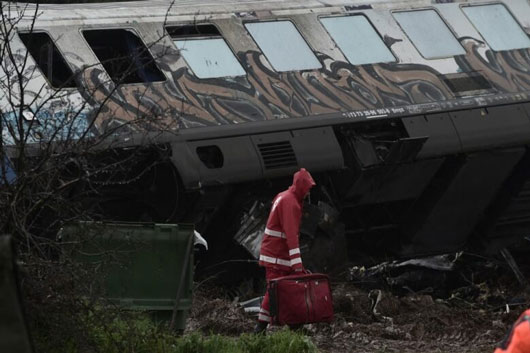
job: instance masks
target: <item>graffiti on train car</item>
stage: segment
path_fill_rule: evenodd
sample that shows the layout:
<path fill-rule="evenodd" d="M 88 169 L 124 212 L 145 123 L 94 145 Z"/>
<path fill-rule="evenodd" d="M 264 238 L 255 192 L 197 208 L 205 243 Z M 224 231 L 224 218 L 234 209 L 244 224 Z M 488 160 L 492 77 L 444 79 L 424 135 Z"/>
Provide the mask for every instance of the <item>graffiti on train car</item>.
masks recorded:
<path fill-rule="evenodd" d="M 51 139 L 55 140 L 78 139 L 82 137 L 90 137 L 94 135 L 95 131 L 90 131 L 90 113 L 85 111 L 71 111 L 63 109 L 57 109 L 34 108 L 34 110 L 28 108 L 23 113 L 23 119 L 19 119 L 19 112 L 6 112 L 1 115 L 2 123 L 3 127 L 2 132 L 2 140 L 5 145 L 15 144 L 16 140 L 21 138 L 25 140 L 25 143 L 37 143 L 50 140 Z M 22 129 L 18 130 L 19 124 L 22 124 Z M 23 135 L 19 136 L 21 132 Z"/>
<path fill-rule="evenodd" d="M 482 100 L 493 103 L 518 102 L 526 96 L 523 92 L 530 90 L 530 49 L 524 49 L 496 52 L 484 49 L 483 41 L 471 38 L 460 38 L 468 54 L 454 57 L 461 73 L 460 79 L 479 78 L 481 86 L 473 88 L 472 94 L 482 90 L 496 95 L 479 95 L 471 100 L 463 94 L 459 95 L 458 88 L 450 87 L 450 75 L 443 75 L 430 66 L 419 64 L 386 63 L 356 66 L 344 61 L 336 61 L 322 53 L 316 53 L 322 63 L 331 63 L 320 70 L 277 73 L 266 67 L 262 53 L 255 51 L 239 53 L 238 57 L 247 69 L 247 76 L 226 78 L 198 79 L 187 67 L 172 72 L 172 80 L 156 84 L 114 87 L 100 83 L 103 72 L 95 68 L 88 69 L 83 76 L 83 85 L 86 89 L 84 97 L 95 105 L 100 101 L 107 99 L 97 125 L 106 126 L 112 122 L 122 124 L 143 118 L 141 129 L 160 129 L 175 130 L 181 128 L 243 123 L 247 122 L 340 113 L 345 113 L 347 117 L 363 117 L 398 116 L 409 113 L 415 114 L 468 106 L 480 106 Z M 172 54 L 169 58 L 163 57 L 156 63 L 168 73 L 167 60 L 175 60 Z"/>

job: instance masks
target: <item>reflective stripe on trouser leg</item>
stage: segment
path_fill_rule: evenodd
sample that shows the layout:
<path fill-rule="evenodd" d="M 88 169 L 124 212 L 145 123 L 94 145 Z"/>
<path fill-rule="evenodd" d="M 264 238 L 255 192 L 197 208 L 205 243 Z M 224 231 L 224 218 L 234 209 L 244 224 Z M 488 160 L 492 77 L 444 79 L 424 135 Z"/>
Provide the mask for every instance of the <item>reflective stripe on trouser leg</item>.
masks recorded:
<path fill-rule="evenodd" d="M 258 315 L 258 321 L 260 321 L 270 323 L 271 318 L 267 315 L 261 313 L 259 314 Z"/>
<path fill-rule="evenodd" d="M 270 322 L 270 315 L 269 311 L 264 309 L 265 308 L 261 308 L 259 313 L 258 315 L 258 319 L 259 321 L 263 321 Z"/>
<path fill-rule="evenodd" d="M 260 312 L 258 316 L 258 321 L 266 322 L 270 323 L 272 318 L 270 317 L 269 294 L 267 289 L 261 304 Z M 265 272 L 267 284 L 271 280 L 288 275 L 288 274 L 293 273 L 289 270 L 287 271 L 273 268 L 269 268 L 265 267 Z"/>
<path fill-rule="evenodd" d="M 267 290 L 261 304 L 260 313 L 259 311 L 258 317 L 258 321 L 261 321 L 265 322 L 270 323 L 271 320 L 269 310 L 269 295 Z"/>

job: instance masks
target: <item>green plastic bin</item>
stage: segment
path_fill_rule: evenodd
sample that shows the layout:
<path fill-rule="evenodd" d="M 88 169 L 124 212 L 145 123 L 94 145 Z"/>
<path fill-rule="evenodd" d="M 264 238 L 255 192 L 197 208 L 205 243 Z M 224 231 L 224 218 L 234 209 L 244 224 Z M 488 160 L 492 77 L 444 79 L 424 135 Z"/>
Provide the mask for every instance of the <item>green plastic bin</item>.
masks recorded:
<path fill-rule="evenodd" d="M 183 331 L 192 301 L 193 271 L 193 250 L 194 226 L 185 224 L 102 223 L 92 222 L 84 222 L 64 227 L 59 234 L 71 252 L 72 258 L 95 269 L 102 289 L 102 296 L 111 303 L 116 304 L 125 309 L 151 311 L 156 320 L 171 320 L 175 303 L 178 297 L 178 303 L 174 329 Z"/>
<path fill-rule="evenodd" d="M 16 253 L 13 247 L 11 237 L 6 235 L 0 235 L 0 352 L 21 353 L 33 353 L 33 348 L 31 341 L 29 331 L 23 309 L 23 302 L 20 293 L 18 274 L 15 258 Z"/>

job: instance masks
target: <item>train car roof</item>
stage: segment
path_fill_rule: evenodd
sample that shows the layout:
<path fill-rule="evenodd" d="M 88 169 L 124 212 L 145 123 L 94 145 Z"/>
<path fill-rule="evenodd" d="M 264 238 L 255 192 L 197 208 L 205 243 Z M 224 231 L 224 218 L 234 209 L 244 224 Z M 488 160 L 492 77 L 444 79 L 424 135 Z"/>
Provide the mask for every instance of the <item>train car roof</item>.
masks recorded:
<path fill-rule="evenodd" d="M 364 10 L 372 8 L 411 8 L 426 7 L 447 2 L 446 0 L 405 0 L 399 1 L 383 0 L 250 0 L 156 0 L 152 1 L 140 1 L 97 3 L 58 4 L 42 4 L 38 5 L 23 3 L 13 3 L 12 6 L 23 10 L 29 20 L 34 12 L 38 11 L 38 21 L 73 20 L 103 20 L 107 18 L 120 18 L 125 17 L 134 19 L 142 22 L 146 21 L 155 22 L 170 16 L 194 15 L 199 16 L 207 14 L 224 14 L 240 12 L 316 9 L 321 8 L 330 11 L 334 7 L 350 7 L 350 10 Z M 461 1 L 457 0 L 452 2 L 472 3 L 485 2 L 481 0 L 471 0 Z"/>

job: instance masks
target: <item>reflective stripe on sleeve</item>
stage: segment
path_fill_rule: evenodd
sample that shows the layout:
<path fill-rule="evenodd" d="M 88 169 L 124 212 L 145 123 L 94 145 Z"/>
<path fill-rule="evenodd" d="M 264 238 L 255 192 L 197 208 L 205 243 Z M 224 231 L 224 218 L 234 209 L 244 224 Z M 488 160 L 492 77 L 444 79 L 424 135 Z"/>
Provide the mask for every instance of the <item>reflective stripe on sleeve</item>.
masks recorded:
<path fill-rule="evenodd" d="M 259 260 L 265 262 L 274 264 L 278 264 L 290 267 L 292 263 L 291 261 L 267 256 L 261 254 Z"/>
<path fill-rule="evenodd" d="M 266 228 L 265 229 L 265 234 L 270 236 L 282 238 L 286 238 L 286 237 L 285 233 L 273 230 Z"/>
<path fill-rule="evenodd" d="M 289 255 L 292 256 L 298 254 L 300 254 L 300 249 L 298 248 L 293 249 L 289 250 Z"/>
<path fill-rule="evenodd" d="M 290 262 L 291 266 L 295 265 L 296 264 L 302 263 L 302 261 L 301 257 L 297 257 L 299 258 L 292 259 Z"/>

